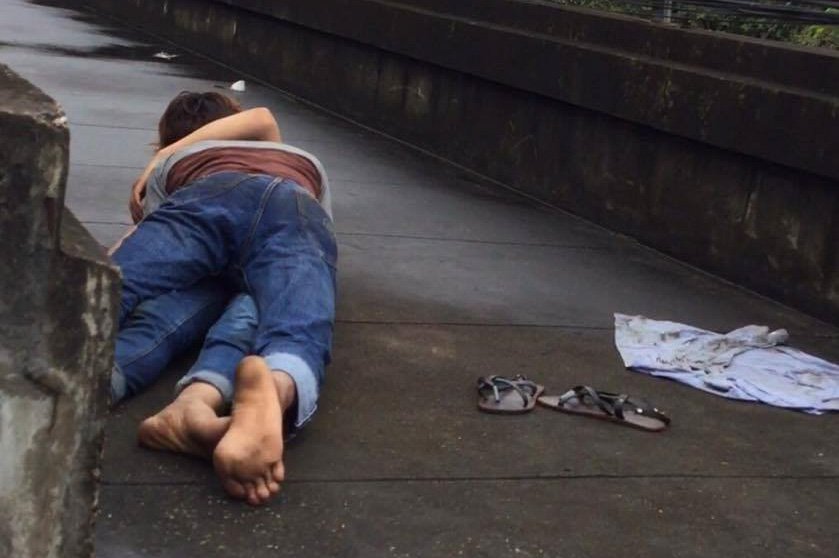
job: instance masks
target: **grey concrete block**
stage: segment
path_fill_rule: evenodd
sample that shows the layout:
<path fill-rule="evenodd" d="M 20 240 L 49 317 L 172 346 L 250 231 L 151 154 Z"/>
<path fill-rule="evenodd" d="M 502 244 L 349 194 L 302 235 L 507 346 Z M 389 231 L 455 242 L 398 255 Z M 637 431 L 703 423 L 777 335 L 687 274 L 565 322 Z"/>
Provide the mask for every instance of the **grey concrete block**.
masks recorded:
<path fill-rule="evenodd" d="M 0 398 L 0 555 L 24 558 L 79 558 L 92 555 L 92 528 L 104 416 L 106 407 L 119 296 L 119 277 L 97 245 L 63 205 L 69 142 L 66 119 L 60 107 L 42 92 L 0 64 L 0 262 Z"/>

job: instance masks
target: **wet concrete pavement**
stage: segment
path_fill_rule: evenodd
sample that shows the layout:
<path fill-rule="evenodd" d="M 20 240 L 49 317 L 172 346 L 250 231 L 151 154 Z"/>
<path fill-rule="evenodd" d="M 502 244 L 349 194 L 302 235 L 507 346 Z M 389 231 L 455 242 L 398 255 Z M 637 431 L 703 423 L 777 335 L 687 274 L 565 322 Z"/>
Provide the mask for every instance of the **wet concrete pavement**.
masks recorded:
<path fill-rule="evenodd" d="M 839 416 L 814 417 L 757 405 L 736 403 L 623 370 L 612 340 L 612 312 L 638 313 L 724 331 L 752 322 L 790 329 L 794 344 L 839 361 L 839 330 L 675 262 L 572 216 L 533 204 L 511 192 L 249 80 L 246 93 L 236 94 L 246 106 L 269 106 L 277 115 L 287 141 L 318 154 L 331 174 L 340 251 L 339 306 L 335 354 L 317 418 L 287 449 L 288 481 L 279 500 L 257 510 L 226 499 L 207 463 L 143 450 L 135 444 L 137 423 L 170 400 L 173 384 L 189 364 L 188 355 L 156 387 L 117 410 L 109 421 L 97 539 L 99 557 L 334 556 L 594 556 L 617 553 L 630 556 L 835 556 L 839 550 Z M 114 242 L 129 223 L 126 205 L 129 187 L 151 154 L 157 119 L 170 98 L 183 89 L 214 89 L 246 76 L 96 16 L 18 0 L 4 0 L 0 7 L 0 59 L 58 100 L 66 109 L 71 125 L 71 164 L 66 203 L 102 244 Z M 581 383 L 645 396 L 672 414 L 674 422 L 668 433 L 654 435 L 541 410 L 519 417 L 490 416 L 475 411 L 474 379 L 490 373 L 525 373 L 557 391 Z M 152 57 L 161 49 L 180 55 L 169 62 Z"/>

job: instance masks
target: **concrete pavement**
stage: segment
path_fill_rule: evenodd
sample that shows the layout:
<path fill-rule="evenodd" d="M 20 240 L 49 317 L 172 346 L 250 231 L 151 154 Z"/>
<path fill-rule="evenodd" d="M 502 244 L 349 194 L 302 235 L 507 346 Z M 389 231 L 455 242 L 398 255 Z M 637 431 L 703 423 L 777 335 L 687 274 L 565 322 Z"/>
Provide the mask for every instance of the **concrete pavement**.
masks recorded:
<path fill-rule="evenodd" d="M 340 251 L 339 305 L 335 352 L 317 419 L 287 450 L 288 481 L 280 498 L 262 510 L 226 500 L 209 466 L 196 460 L 145 451 L 135 446 L 137 422 L 169 401 L 173 384 L 189 363 L 185 357 L 157 387 L 116 410 L 109 424 L 97 536 L 99 557 L 334 556 L 650 556 L 835 556 L 839 548 L 839 416 L 813 417 L 763 406 L 733 402 L 623 370 L 612 340 L 612 312 L 637 313 L 723 331 L 753 322 L 789 329 L 795 345 L 839 361 L 839 329 L 694 270 L 569 215 L 537 205 L 505 189 L 248 80 L 248 91 L 237 95 L 246 106 L 269 106 L 277 115 L 287 141 L 318 154 L 331 174 Z M 0 7 L 0 58 L 64 105 L 71 126 L 71 162 L 67 204 L 103 245 L 113 242 L 127 226 L 128 188 L 150 155 L 157 119 L 170 98 L 183 89 L 213 89 L 246 76 L 98 16 L 20 0 L 5 0 Z M 541 410 L 519 417 L 490 416 L 475 411 L 474 379 L 490 373 L 529 375 L 557 391 L 581 383 L 645 396 L 673 415 L 672 429 L 655 435 Z M 162 50 L 180 55 L 170 62 L 152 57 Z"/>

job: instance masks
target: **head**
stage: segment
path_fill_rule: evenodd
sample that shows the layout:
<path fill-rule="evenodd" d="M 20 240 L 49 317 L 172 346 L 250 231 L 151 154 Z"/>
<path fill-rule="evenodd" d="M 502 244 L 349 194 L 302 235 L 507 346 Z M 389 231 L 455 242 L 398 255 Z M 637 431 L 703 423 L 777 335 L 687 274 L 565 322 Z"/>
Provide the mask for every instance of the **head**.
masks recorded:
<path fill-rule="evenodd" d="M 159 137 L 159 148 L 165 147 L 177 141 L 208 123 L 221 118 L 240 112 L 242 108 L 237 101 L 220 93 L 214 92 L 207 92 L 201 93 L 185 91 L 176 96 L 169 104 L 161 117 L 158 125 Z"/>

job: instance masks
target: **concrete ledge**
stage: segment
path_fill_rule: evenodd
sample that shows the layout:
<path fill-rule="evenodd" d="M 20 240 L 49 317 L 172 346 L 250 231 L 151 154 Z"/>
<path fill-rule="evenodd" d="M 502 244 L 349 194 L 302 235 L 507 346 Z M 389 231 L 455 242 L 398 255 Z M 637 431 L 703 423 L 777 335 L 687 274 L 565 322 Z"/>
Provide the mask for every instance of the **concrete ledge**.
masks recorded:
<path fill-rule="evenodd" d="M 839 56 L 823 51 L 783 48 L 768 43 L 717 35 L 713 37 L 606 14 L 595 15 L 567 8 L 507 0 L 458 3 L 423 0 L 395 3 L 378 0 L 218 0 L 226 4 L 366 44 L 461 72 L 639 123 L 688 138 L 839 179 L 839 164 L 828 146 L 839 144 Z"/>
<path fill-rule="evenodd" d="M 529 2 L 490 0 L 447 4 L 433 0 L 392 3 L 376 0 L 263 1 L 259 0 L 131 0 L 89 0 L 99 8 L 174 38 L 302 97 L 618 231 L 626 233 L 662 251 L 834 322 L 839 322 L 839 159 L 831 155 L 830 146 L 839 144 L 838 56 L 831 53 L 786 47 L 769 42 L 682 31 L 629 19 Z"/>
<path fill-rule="evenodd" d="M 0 261 L 4 262 L 0 275 L 0 455 L 0 555 L 20 557 L 92 557 L 92 522 L 97 493 L 98 468 L 113 351 L 119 295 L 119 276 L 95 242 L 63 205 L 68 159 L 69 136 L 63 111 L 53 100 L 0 64 L 0 239 Z"/>
<path fill-rule="evenodd" d="M 485 24 L 546 35 L 558 40 L 572 41 L 584 47 L 590 45 L 696 67 L 707 68 L 740 77 L 748 76 L 764 82 L 775 83 L 835 96 L 839 70 L 836 64 L 837 54 L 831 51 L 798 46 L 725 33 L 687 30 L 602 11 L 571 7 L 537 0 L 462 0 L 456 3 L 445 0 L 406 0 L 402 6 L 458 18 L 476 25 Z M 311 2 L 281 2 L 287 11 L 292 6 L 299 10 L 313 6 Z M 314 19 L 304 20 L 301 13 L 288 20 L 312 26 Z M 220 0 L 235 5 L 245 6 L 244 2 L 254 2 L 259 0 Z M 280 7 L 272 3 L 275 10 Z"/>

